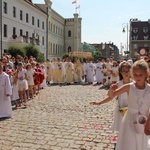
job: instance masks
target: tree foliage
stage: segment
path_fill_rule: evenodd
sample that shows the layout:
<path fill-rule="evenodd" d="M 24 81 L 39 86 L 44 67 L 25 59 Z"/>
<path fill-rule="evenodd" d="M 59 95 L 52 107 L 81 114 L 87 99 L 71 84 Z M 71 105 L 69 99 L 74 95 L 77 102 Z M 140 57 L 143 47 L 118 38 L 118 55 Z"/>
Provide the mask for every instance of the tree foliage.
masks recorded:
<path fill-rule="evenodd" d="M 8 47 L 8 51 L 7 51 L 11 56 L 16 57 L 17 55 L 21 55 L 23 58 L 25 55 L 25 54 L 22 47 L 20 46 L 14 45 L 12 45 Z"/>
<path fill-rule="evenodd" d="M 40 54 L 39 55 L 40 52 L 37 47 L 31 44 L 27 45 L 25 45 L 24 48 L 25 53 L 28 58 L 31 56 L 36 57 L 34 58 L 38 59 L 38 57 Z"/>
<path fill-rule="evenodd" d="M 8 53 L 15 57 L 18 55 L 21 55 L 22 57 L 27 56 L 29 58 L 31 56 L 35 57 L 38 62 L 44 62 L 45 60 L 44 56 L 39 50 L 37 47 L 31 44 L 27 44 L 29 45 L 26 45 L 22 47 L 23 46 L 11 45 L 8 49 Z"/>

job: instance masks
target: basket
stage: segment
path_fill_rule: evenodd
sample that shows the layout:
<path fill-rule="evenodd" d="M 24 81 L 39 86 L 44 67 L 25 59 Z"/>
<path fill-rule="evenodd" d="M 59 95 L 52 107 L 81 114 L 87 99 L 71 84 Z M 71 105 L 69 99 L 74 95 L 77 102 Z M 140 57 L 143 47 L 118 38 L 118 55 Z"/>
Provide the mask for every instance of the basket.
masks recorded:
<path fill-rule="evenodd" d="M 137 122 L 133 123 L 135 130 L 137 134 L 143 134 L 144 132 L 144 128 L 147 118 L 145 115 L 137 115 L 136 120 L 136 121 Z"/>

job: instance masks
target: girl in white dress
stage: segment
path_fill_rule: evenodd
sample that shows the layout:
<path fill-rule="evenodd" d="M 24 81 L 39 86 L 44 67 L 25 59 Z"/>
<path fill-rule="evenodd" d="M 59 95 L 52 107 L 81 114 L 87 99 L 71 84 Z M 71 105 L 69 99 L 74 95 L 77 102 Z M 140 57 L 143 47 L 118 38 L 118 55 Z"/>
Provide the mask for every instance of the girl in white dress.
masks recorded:
<path fill-rule="evenodd" d="M 33 68 L 32 70 L 32 67 L 30 63 L 29 62 L 26 66 L 27 71 L 26 71 L 28 86 L 29 87 L 28 94 L 28 100 L 30 98 L 29 93 L 31 93 L 31 98 L 33 98 L 33 92 L 34 80 L 33 76 L 35 72 Z"/>
<path fill-rule="evenodd" d="M 24 106 L 26 106 L 27 96 L 26 92 L 28 89 L 28 84 L 26 78 L 27 80 L 26 69 L 23 69 L 23 63 L 22 62 L 18 62 L 17 67 L 17 74 L 16 75 L 18 80 L 17 81 L 18 89 L 21 102 Z"/>
<path fill-rule="evenodd" d="M 111 82 L 114 83 L 118 82 L 119 80 L 119 74 L 118 69 L 118 65 L 116 61 L 114 61 L 113 64 L 112 68 L 110 69 L 112 69 L 111 76 Z"/>
<path fill-rule="evenodd" d="M 102 68 L 103 80 L 103 86 L 105 86 L 108 80 L 107 71 L 106 65 L 107 64 L 103 63 Z"/>
<path fill-rule="evenodd" d="M 119 88 L 115 85 L 112 85 L 108 93 L 108 96 L 112 98 L 126 92 L 128 96 L 127 100 L 128 102 L 128 109 L 125 115 L 122 120 L 117 143 L 116 148 L 116 150 L 149 150 L 148 141 L 147 137 L 144 133 L 144 122 L 146 117 L 148 117 L 149 113 L 150 103 L 150 86 L 147 82 L 147 78 L 149 74 L 149 68 L 147 63 L 143 60 L 138 60 L 133 64 L 132 69 L 132 75 L 135 82 L 130 83 L 126 84 Z M 140 129 L 142 130 L 137 130 L 137 125 L 140 120 Z M 141 117 L 139 121 L 140 116 L 145 116 L 145 117 Z"/>
<path fill-rule="evenodd" d="M 119 131 L 123 116 L 124 115 L 122 111 L 123 108 L 127 107 L 128 103 L 127 105 L 127 93 L 122 93 L 124 94 L 119 95 L 116 100 L 115 110 L 114 115 L 114 121 L 111 127 L 111 129 L 115 131 Z M 120 81 L 116 84 L 119 88 L 120 87 L 124 84 L 129 83 L 131 81 L 130 76 L 130 70 L 131 66 L 128 62 L 124 61 L 125 62 L 120 63 L 118 73 L 119 71 L 119 75 Z M 90 104 L 96 105 L 100 105 L 108 102 L 112 100 L 113 100 L 113 98 L 107 97 L 105 99 L 99 102 L 90 102 Z"/>
<path fill-rule="evenodd" d="M 12 88 L 12 90 L 11 101 L 15 102 L 14 103 L 16 109 L 18 106 L 17 100 L 19 99 L 19 96 L 17 84 L 17 79 L 15 75 L 14 76 L 15 72 L 11 72 L 13 71 L 9 69 L 7 70 L 6 71 L 9 76 L 10 81 Z"/>

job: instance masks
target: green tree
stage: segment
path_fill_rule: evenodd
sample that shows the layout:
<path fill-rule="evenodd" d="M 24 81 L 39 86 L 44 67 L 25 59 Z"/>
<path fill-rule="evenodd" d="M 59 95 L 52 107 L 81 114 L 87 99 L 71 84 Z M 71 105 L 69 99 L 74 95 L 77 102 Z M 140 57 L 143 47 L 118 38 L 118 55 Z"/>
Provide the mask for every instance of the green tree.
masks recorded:
<path fill-rule="evenodd" d="M 69 53 L 64 53 L 62 57 L 64 59 L 68 57 L 69 57 Z"/>
<path fill-rule="evenodd" d="M 25 55 L 25 54 L 22 47 L 17 45 L 12 45 L 8 47 L 8 51 L 7 51 L 11 56 L 16 57 L 17 55 L 21 55 L 23 58 Z"/>
<path fill-rule="evenodd" d="M 44 55 L 40 52 L 39 52 L 37 60 L 37 62 L 44 62 L 45 60 L 45 59 Z"/>
<path fill-rule="evenodd" d="M 40 54 L 39 55 L 40 52 L 37 47 L 31 44 L 27 44 L 29 45 L 25 45 L 24 48 L 25 53 L 28 58 L 31 56 L 36 57 L 34 58 L 38 59 L 38 57 Z"/>

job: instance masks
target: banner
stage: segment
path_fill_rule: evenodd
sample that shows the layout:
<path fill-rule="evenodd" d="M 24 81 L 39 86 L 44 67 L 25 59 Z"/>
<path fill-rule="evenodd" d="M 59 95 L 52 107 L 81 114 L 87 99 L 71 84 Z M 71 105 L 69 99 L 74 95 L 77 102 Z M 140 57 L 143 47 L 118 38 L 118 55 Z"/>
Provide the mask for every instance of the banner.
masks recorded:
<path fill-rule="evenodd" d="M 70 57 L 74 57 L 85 58 L 93 58 L 92 53 L 93 52 L 83 52 L 73 51 L 75 52 L 70 52 L 69 55 Z"/>

